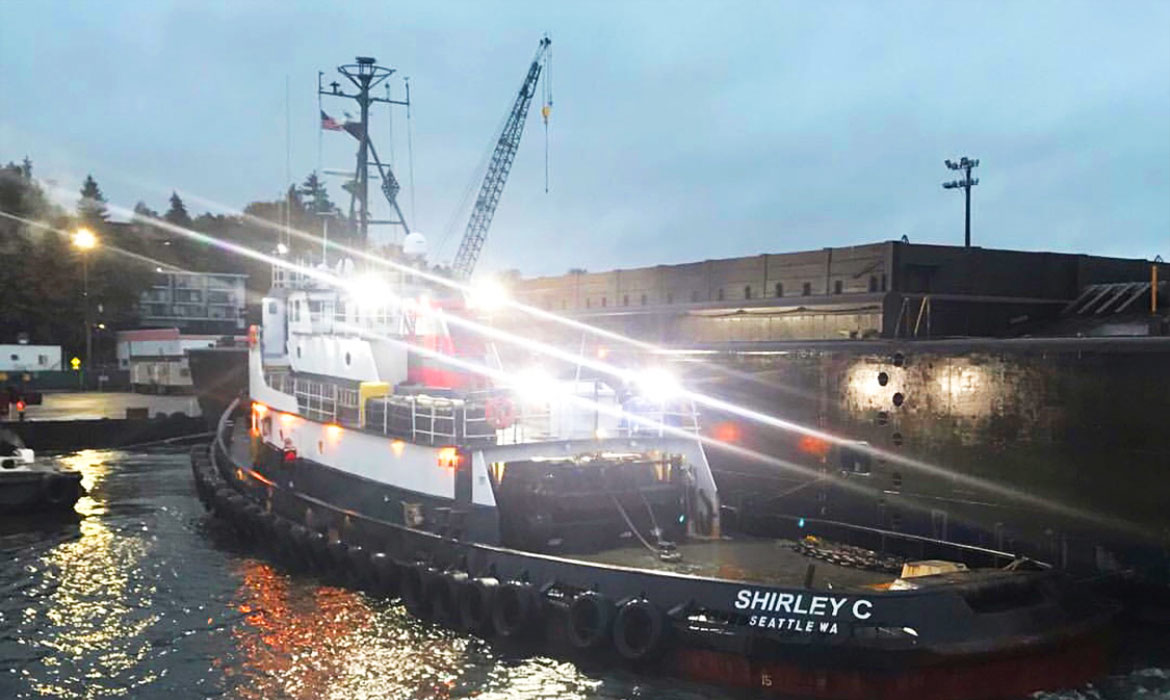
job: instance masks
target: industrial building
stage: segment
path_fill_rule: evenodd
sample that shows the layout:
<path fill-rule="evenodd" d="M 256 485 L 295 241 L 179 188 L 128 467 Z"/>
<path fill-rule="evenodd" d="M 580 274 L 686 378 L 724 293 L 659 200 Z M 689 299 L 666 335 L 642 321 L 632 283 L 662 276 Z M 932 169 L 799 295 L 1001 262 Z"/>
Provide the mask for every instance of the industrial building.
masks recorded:
<path fill-rule="evenodd" d="M 1164 333 L 1168 267 L 1165 263 L 1074 254 L 1015 251 L 889 241 L 872 244 L 600 272 L 573 271 L 566 275 L 518 280 L 511 291 L 522 302 L 646 340 L 676 345 L 744 341 L 815 340 L 883 337 L 1006 336 L 1049 331 L 1059 323 L 1072 334 L 1146 335 Z M 1155 269 L 1159 291 L 1155 307 L 1150 292 Z M 1163 314 L 1150 319 L 1150 310 L 1159 307 Z M 1091 322 L 1074 323 L 1069 317 L 1089 318 Z"/>

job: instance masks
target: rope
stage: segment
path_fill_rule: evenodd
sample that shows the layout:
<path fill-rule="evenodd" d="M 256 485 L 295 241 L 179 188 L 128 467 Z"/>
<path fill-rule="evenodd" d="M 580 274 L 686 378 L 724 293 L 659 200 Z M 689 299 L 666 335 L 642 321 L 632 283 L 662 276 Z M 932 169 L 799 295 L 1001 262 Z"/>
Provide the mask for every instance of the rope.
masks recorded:
<path fill-rule="evenodd" d="M 659 554 L 659 550 L 651 545 L 641 534 L 636 527 L 626 512 L 624 508 L 613 494 L 610 494 L 610 497 L 623 519 L 632 532 L 637 538 L 649 551 L 657 556 Z"/>
<path fill-rule="evenodd" d="M 407 121 L 408 143 L 408 161 L 411 202 L 411 220 L 417 221 L 416 215 L 415 196 L 415 186 L 413 162 L 412 129 L 411 108 L 409 94 L 409 77 L 404 79 L 406 84 L 407 98 Z"/>

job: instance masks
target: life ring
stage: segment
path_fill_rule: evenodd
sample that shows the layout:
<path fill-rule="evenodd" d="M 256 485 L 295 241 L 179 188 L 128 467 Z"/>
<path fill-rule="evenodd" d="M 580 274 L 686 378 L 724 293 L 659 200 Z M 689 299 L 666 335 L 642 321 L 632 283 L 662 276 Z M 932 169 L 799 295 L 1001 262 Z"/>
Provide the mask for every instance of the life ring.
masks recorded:
<path fill-rule="evenodd" d="M 584 591 L 576 596 L 568 606 L 567 635 L 572 645 L 579 649 L 592 649 L 600 646 L 608 639 L 613 618 L 614 605 L 601 594 L 594 591 Z"/>
<path fill-rule="evenodd" d="M 498 430 L 507 428 L 513 425 L 515 421 L 515 406 L 509 398 L 505 397 L 494 397 L 487 400 L 484 407 L 485 419 L 489 425 Z"/>
<path fill-rule="evenodd" d="M 645 598 L 638 598 L 627 602 L 619 609 L 613 623 L 613 640 L 616 651 L 624 658 L 630 661 L 644 661 L 656 657 L 661 651 L 664 645 L 666 626 L 663 614 L 659 608 Z"/>
<path fill-rule="evenodd" d="M 467 581 L 464 585 L 459 588 L 459 596 L 457 600 L 458 616 L 458 623 L 461 629 L 474 633 L 485 633 L 490 630 L 492 621 L 492 609 L 499 582 L 493 578 L 481 578 Z"/>
<path fill-rule="evenodd" d="M 535 607 L 534 596 L 531 584 L 518 581 L 508 581 L 498 587 L 492 607 L 492 626 L 498 636 L 506 638 L 517 638 L 529 631 Z"/>

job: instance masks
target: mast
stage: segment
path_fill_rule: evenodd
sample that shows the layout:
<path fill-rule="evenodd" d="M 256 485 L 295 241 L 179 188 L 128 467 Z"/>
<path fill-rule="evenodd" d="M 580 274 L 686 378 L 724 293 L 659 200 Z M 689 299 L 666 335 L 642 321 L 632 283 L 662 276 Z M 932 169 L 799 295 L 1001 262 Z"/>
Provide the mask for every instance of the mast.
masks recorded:
<path fill-rule="evenodd" d="M 363 242 L 368 241 L 369 225 L 384 225 L 401 226 L 404 235 L 411 232 L 396 198 L 401 188 L 389 164 L 381 162 L 370 136 L 369 122 L 371 107 L 379 103 L 409 107 L 409 92 L 404 100 L 391 99 L 388 91 L 386 97 L 373 96 L 370 91 L 391 76 L 396 70 L 377 65 L 375 58 L 358 56 L 353 64 L 340 65 L 337 70 L 351 82 L 356 89 L 354 93 L 344 92 L 337 81 L 331 82 L 328 90 L 319 84 L 318 95 L 351 99 L 357 102 L 359 109 L 359 121 L 345 121 L 342 129 L 358 140 L 358 146 L 353 180 L 347 188 L 351 195 L 350 212 L 351 220 L 355 219 Z M 381 182 L 381 190 L 392 211 L 391 219 L 378 220 L 370 218 L 369 185 L 372 169 Z"/>

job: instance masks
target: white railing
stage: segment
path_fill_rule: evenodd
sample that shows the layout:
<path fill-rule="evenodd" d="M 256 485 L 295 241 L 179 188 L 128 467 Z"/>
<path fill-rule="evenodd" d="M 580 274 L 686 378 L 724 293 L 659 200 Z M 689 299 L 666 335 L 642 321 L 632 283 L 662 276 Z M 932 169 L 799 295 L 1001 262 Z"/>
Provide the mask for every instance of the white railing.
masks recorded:
<path fill-rule="evenodd" d="M 266 378 L 268 384 L 273 388 L 296 398 L 300 414 L 307 418 L 322 422 L 336 422 L 348 425 L 357 426 L 359 411 L 359 390 L 346 387 L 333 383 L 292 376 L 286 373 L 270 373 Z"/>

